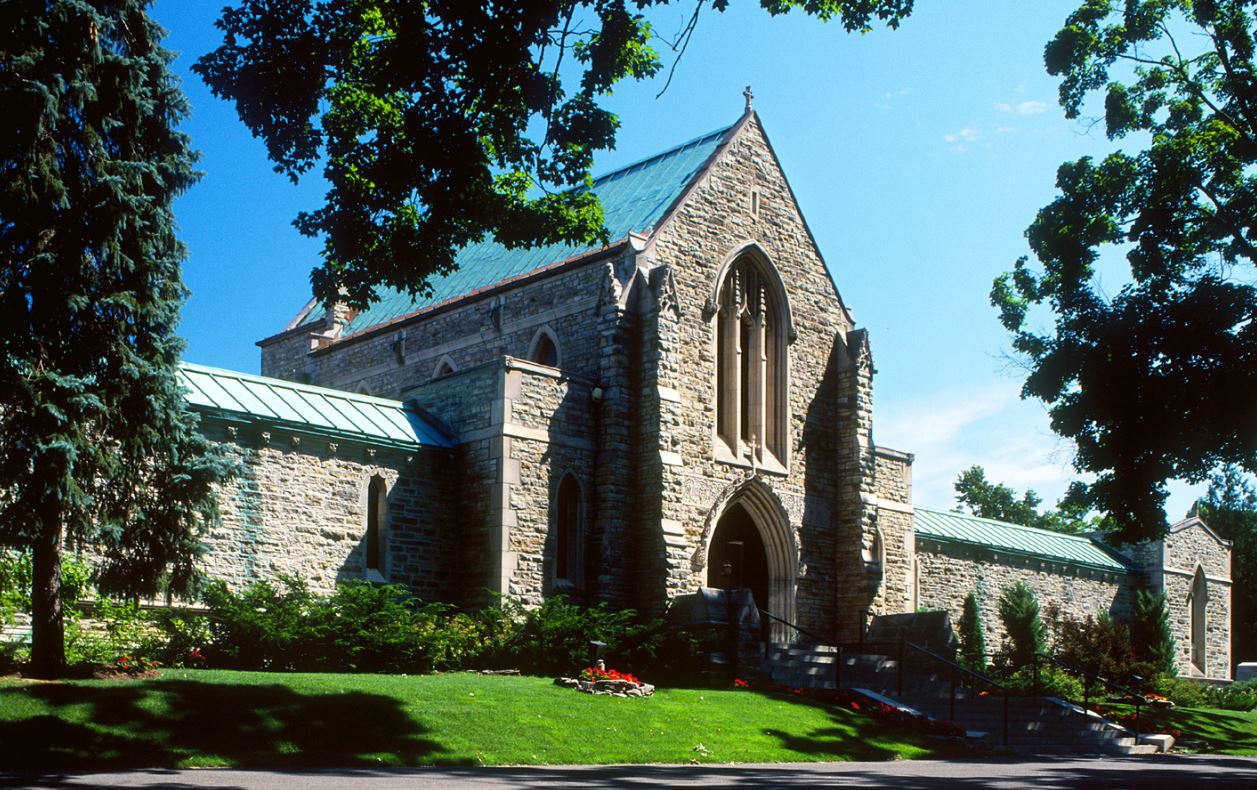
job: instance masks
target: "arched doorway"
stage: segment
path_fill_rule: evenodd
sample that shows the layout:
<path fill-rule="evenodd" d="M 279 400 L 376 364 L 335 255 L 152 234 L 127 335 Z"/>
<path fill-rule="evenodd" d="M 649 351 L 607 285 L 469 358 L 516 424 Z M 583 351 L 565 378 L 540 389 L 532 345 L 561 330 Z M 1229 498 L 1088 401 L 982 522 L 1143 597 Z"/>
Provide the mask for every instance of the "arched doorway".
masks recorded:
<path fill-rule="evenodd" d="M 789 518 L 781 504 L 770 488 L 756 478 L 743 483 L 712 512 L 701 555 L 703 578 L 706 586 L 713 588 L 743 587 L 751 590 L 757 606 L 774 616 L 766 623 L 770 640 L 778 644 L 787 644 L 795 639 L 795 631 L 781 621 L 795 622 L 795 590 L 797 577 L 798 557 Z"/>
<path fill-rule="evenodd" d="M 769 605 L 769 576 L 767 555 L 759 530 L 750 514 L 740 505 L 733 505 L 721 516 L 710 542 L 706 585 L 712 588 L 750 588 L 757 606 L 766 609 Z"/>

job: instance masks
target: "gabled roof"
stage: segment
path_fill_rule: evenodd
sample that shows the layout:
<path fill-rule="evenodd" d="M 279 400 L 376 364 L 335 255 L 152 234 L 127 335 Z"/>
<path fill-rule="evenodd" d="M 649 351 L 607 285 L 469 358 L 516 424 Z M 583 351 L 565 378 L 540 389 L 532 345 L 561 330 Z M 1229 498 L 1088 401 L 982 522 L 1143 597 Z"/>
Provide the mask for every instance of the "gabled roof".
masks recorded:
<path fill-rule="evenodd" d="M 182 363 L 180 374 L 181 381 L 187 388 L 187 402 L 197 410 L 239 421 L 285 427 L 302 432 L 343 438 L 379 445 L 407 448 L 426 447 L 452 447 L 450 439 L 424 415 L 400 402 L 187 363 Z"/>
<path fill-rule="evenodd" d="M 995 550 L 1108 571 L 1124 572 L 1128 568 L 1117 557 L 1086 536 L 1064 534 L 960 513 L 915 507 L 914 532 L 918 537 L 989 548 Z"/>
<path fill-rule="evenodd" d="M 623 167 L 595 179 L 592 188 L 603 208 L 605 227 L 612 241 L 622 240 L 632 233 L 646 234 L 656 227 L 737 124 L 701 136 L 648 158 Z M 431 294 L 414 298 L 403 291 L 381 288 L 376 292 L 380 298 L 367 309 L 357 314 L 344 328 L 341 336 L 345 337 L 437 305 L 457 299 L 596 249 L 586 245 L 558 244 L 510 251 L 493 240 L 463 247 L 456 255 L 457 270 L 430 279 Z M 313 304 L 289 326 L 301 326 L 323 320 L 325 309 Z"/>
<path fill-rule="evenodd" d="M 1205 521 L 1198 516 L 1191 515 L 1178 522 L 1170 526 L 1169 531 L 1170 534 L 1176 534 L 1191 528 L 1196 527 L 1201 529 L 1215 541 L 1225 547 L 1231 547 L 1234 543 L 1223 538 L 1207 525 Z"/>

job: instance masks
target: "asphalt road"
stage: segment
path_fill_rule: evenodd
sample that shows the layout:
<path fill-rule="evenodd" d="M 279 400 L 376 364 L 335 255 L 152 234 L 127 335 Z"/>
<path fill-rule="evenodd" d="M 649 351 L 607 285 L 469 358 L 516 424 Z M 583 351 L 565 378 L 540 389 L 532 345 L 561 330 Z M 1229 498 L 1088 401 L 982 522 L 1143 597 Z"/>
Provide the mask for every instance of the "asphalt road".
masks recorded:
<path fill-rule="evenodd" d="M 542 788 L 549 790 L 572 788 L 639 788 L 683 786 L 741 788 L 882 787 L 903 790 L 944 787 L 971 790 L 994 788 L 1129 788 L 1137 790 L 1160 788 L 1241 788 L 1257 790 L 1257 758 L 1170 755 L 1127 758 L 1038 758 L 1031 760 L 922 761 L 747 765 L 619 766 L 281 771 L 221 769 L 207 770 L 157 770 L 87 774 L 16 774 L 0 772 L 0 786 L 40 788 L 54 787 L 87 788 L 126 787 L 172 790 L 191 788 L 276 788 L 280 790 L 319 790 L 405 788 L 452 788 L 458 790 L 493 788 Z"/>

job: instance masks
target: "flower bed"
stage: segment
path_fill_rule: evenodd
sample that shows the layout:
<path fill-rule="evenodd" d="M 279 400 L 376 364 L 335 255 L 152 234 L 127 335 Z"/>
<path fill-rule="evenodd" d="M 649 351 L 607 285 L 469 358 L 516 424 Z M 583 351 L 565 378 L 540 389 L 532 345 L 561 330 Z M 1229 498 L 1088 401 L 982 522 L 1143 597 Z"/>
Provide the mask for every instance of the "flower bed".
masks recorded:
<path fill-rule="evenodd" d="M 601 666 L 593 666 L 582 670 L 577 678 L 556 678 L 555 684 L 587 693 L 625 697 L 645 697 L 653 695 L 655 686 L 642 682 L 630 673 L 622 673 L 614 669 L 607 669 Z"/>

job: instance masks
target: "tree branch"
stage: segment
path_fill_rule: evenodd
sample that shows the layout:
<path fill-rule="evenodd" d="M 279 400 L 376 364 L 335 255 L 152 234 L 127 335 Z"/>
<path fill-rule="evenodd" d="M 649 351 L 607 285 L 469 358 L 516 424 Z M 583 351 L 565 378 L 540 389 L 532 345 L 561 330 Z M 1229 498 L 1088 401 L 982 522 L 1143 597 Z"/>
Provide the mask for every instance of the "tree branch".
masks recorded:
<path fill-rule="evenodd" d="M 694 12 L 686 26 L 681 32 L 671 46 L 672 50 L 677 52 L 677 44 L 681 46 L 670 68 L 666 82 L 655 98 L 659 99 L 666 91 L 670 85 L 678 65 L 688 47 L 696 26 L 700 12 L 706 0 L 698 0 L 695 6 Z"/>

